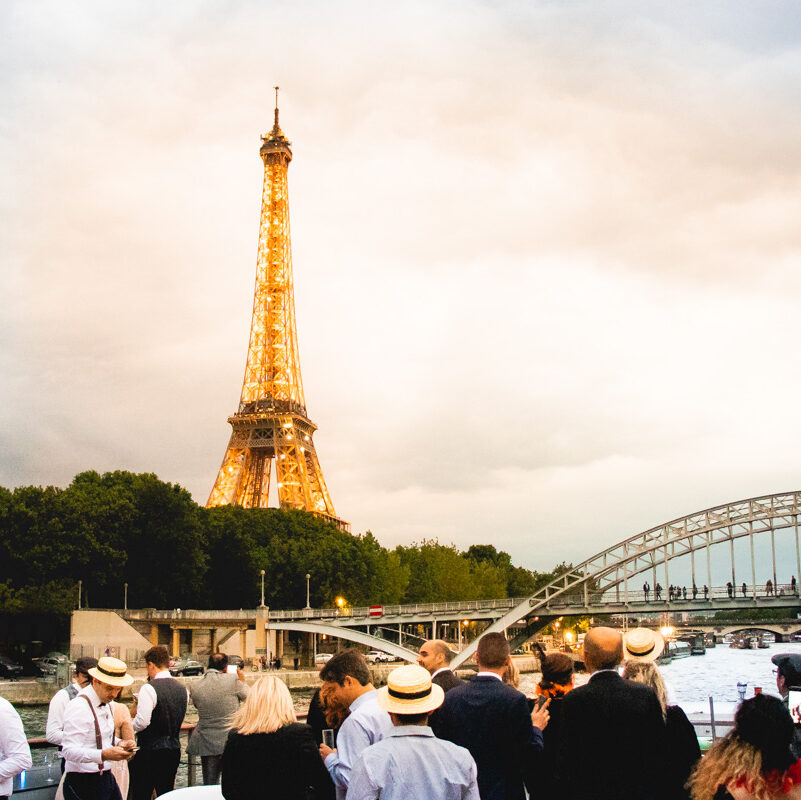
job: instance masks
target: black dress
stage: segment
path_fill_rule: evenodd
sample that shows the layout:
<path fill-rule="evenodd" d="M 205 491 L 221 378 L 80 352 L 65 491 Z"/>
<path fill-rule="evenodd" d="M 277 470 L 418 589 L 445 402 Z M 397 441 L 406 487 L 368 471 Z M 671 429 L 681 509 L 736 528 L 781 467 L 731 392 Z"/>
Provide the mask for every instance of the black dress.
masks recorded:
<path fill-rule="evenodd" d="M 552 697 L 548 709 L 550 716 L 547 726 L 543 731 L 544 749 L 540 764 L 539 777 L 537 785 L 538 791 L 537 797 L 545 798 L 558 797 L 558 788 L 556 780 L 556 752 L 561 730 L 563 697 Z M 530 704 L 532 709 L 541 705 L 547 699 L 541 696 Z"/>
<path fill-rule="evenodd" d="M 668 752 L 668 783 L 670 800 L 689 800 L 690 792 L 684 786 L 701 755 L 700 747 L 697 738 L 694 727 L 688 719 L 684 711 L 678 706 L 668 706 L 666 712 L 666 729 Z"/>
<path fill-rule="evenodd" d="M 242 735 L 235 731 L 230 731 L 222 758 L 222 793 L 226 800 L 272 800 L 335 800 L 335 788 L 321 758 L 311 728 L 304 724 L 294 723 L 281 728 L 272 733 Z"/>

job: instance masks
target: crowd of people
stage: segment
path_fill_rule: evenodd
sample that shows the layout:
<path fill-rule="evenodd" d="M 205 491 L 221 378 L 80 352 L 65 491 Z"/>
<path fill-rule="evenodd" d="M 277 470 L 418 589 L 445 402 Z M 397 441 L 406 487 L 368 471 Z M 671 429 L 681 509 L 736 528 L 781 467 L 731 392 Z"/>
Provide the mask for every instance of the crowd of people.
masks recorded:
<path fill-rule="evenodd" d="M 761 693 L 740 703 L 732 729 L 702 756 L 694 728 L 680 707 L 669 704 L 665 684 L 655 663 L 666 643 L 658 632 L 640 628 L 625 632 L 598 626 L 585 635 L 582 658 L 590 678 L 583 686 L 575 686 L 573 660 L 567 653 L 539 651 L 542 677 L 531 698 L 517 690 L 519 678 L 504 634 L 486 633 L 479 641 L 476 656 L 479 672 L 470 680 L 461 680 L 449 667 L 453 655 L 445 641 L 431 640 L 421 646 L 417 663 L 393 669 L 384 688 L 375 688 L 364 656 L 352 649 L 335 654 L 320 670 L 321 686 L 312 699 L 307 724 L 299 722 L 287 685 L 275 675 L 259 677 L 249 690 L 241 669 L 220 653 L 212 654 L 206 674 L 187 688 L 169 674 L 167 648 L 151 647 L 144 656 L 149 681 L 141 687 L 133 709 L 117 701 L 121 690 L 134 682 L 124 662 L 112 657 L 77 659 L 72 684 L 56 693 L 50 704 L 45 737 L 60 749 L 63 772 L 58 800 L 150 800 L 173 789 L 180 756 L 180 729 L 190 700 L 200 717 L 187 750 L 201 759 L 204 785 L 219 783 L 225 799 L 336 800 L 518 800 L 559 797 L 568 800 L 801 800 L 801 737 L 785 702 L 790 687 L 801 686 L 801 654 L 774 655 L 778 689 L 785 701 Z M 8 800 L 14 775 L 30 767 L 31 759 L 21 720 L 9 702 L 0 698 L 0 800 Z"/>

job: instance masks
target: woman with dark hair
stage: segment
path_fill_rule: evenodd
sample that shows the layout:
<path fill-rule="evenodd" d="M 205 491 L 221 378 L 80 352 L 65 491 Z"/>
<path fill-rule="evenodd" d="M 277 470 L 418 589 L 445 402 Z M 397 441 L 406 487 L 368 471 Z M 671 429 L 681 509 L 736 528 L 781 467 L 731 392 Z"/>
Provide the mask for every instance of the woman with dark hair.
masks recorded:
<path fill-rule="evenodd" d="M 550 699 L 549 711 L 550 715 L 548 725 L 543 732 L 544 748 L 542 756 L 541 780 L 538 784 L 538 797 L 558 796 L 555 777 L 556 749 L 560 734 L 562 710 L 562 702 L 565 695 L 573 689 L 574 662 L 567 654 L 560 652 L 546 653 L 538 642 L 533 646 L 538 651 L 542 676 L 536 687 L 537 698 L 533 704 L 538 707 Z"/>
<path fill-rule="evenodd" d="M 699 764 L 690 780 L 692 800 L 801 800 L 801 760 L 795 759 L 790 750 L 794 728 L 789 712 L 781 700 L 763 693 L 742 702 L 735 715 L 735 726 L 725 737 L 715 742 Z"/>

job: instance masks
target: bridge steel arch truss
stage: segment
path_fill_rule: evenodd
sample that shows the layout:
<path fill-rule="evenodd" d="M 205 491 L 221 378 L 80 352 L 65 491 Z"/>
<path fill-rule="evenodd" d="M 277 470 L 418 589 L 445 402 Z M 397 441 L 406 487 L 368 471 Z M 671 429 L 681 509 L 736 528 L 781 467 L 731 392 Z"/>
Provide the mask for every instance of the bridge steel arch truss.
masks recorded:
<path fill-rule="evenodd" d="M 400 659 L 413 663 L 417 660 L 417 652 L 382 638 L 375 637 L 350 628 L 316 622 L 269 620 L 268 629 L 293 631 L 318 634 L 325 634 L 333 637 L 337 637 L 365 645 L 372 649 L 380 650 Z"/>
<path fill-rule="evenodd" d="M 669 585 L 669 561 L 686 556 L 691 558 L 693 576 L 695 580 L 695 554 L 705 550 L 707 574 L 711 576 L 710 550 L 711 546 L 729 542 L 731 549 L 732 573 L 734 577 L 734 540 L 749 536 L 751 547 L 751 584 L 756 585 L 753 536 L 770 533 L 773 557 L 774 586 L 775 582 L 775 530 L 793 528 L 795 532 L 797 574 L 801 575 L 801 551 L 799 547 L 799 524 L 801 520 L 801 490 L 753 498 L 707 509 L 653 528 L 629 538 L 601 552 L 558 577 L 495 621 L 483 633 L 499 631 L 531 615 L 549 616 L 549 603 L 557 598 L 575 597 L 578 602 L 577 614 L 610 591 L 623 592 L 622 600 L 627 601 L 628 584 L 631 577 L 651 571 Z M 457 667 L 472 657 L 477 647 L 477 638 L 452 661 L 452 667 Z"/>

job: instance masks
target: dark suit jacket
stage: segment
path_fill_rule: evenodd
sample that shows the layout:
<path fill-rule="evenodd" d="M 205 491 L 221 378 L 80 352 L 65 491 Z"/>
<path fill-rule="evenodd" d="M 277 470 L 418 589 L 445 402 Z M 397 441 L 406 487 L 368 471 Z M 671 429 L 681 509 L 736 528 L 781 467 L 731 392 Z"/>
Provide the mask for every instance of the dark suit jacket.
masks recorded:
<path fill-rule="evenodd" d="M 666 729 L 660 705 L 653 691 L 644 685 L 625 680 L 614 671 L 602 671 L 593 676 L 587 684 L 568 693 L 562 703 L 556 769 L 560 796 L 568 800 L 661 800 L 666 792 L 665 779 L 668 771 Z"/>
<path fill-rule="evenodd" d="M 464 682 L 459 678 L 449 669 L 439 673 L 432 677 L 432 682 L 440 686 L 446 693 L 457 686 L 461 685 Z"/>
<path fill-rule="evenodd" d="M 335 800 L 335 788 L 319 754 L 319 750 L 310 726 L 296 723 L 282 727 L 273 733 L 242 735 L 233 730 L 229 735 L 222 758 L 222 795 L 227 800 L 252 800 L 256 798 L 274 798 L 282 800 L 305 800 L 310 796 L 318 800 Z"/>
<path fill-rule="evenodd" d="M 479 676 L 469 682 L 463 683 L 448 692 L 438 714 L 436 735 L 468 749 L 477 763 L 479 792 L 482 800 L 524 800 L 524 780 L 534 797 L 536 793 L 532 780 L 538 766 L 538 760 L 543 748 L 542 731 L 532 726 L 528 704 L 525 695 L 492 677 Z"/>

